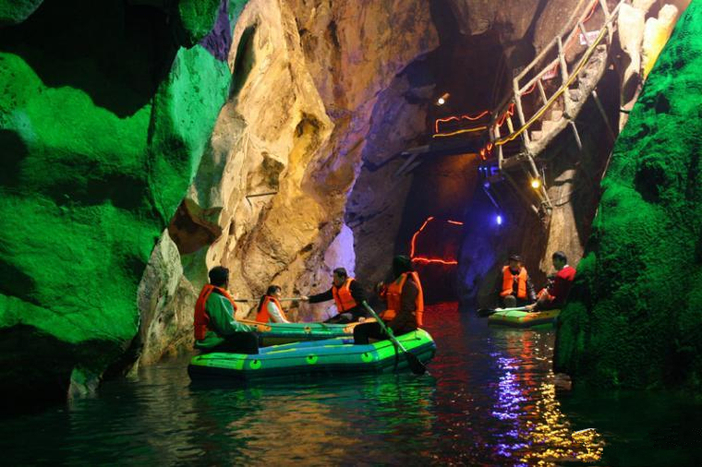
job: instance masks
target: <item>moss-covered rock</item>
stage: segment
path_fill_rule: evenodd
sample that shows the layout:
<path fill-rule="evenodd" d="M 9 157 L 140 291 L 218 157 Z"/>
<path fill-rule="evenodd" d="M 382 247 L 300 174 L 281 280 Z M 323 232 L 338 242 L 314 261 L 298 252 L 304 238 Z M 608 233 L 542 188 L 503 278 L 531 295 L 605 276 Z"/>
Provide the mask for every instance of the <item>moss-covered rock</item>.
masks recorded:
<path fill-rule="evenodd" d="M 228 66 L 199 44 L 189 49 L 180 48 L 169 29 L 165 13 L 155 8 L 121 1 L 90 2 L 48 0 L 23 23 L 3 29 L 0 50 L 0 142 L 2 162 L 0 181 L 0 389 L 30 395 L 51 393 L 52 398 L 64 396 L 72 374 L 82 374 L 81 381 L 90 381 L 121 355 L 138 330 L 137 286 L 156 241 L 179 205 L 195 172 L 221 106 L 226 100 L 231 75 Z M 203 37 L 204 23 L 198 25 L 192 38 Z"/>
<path fill-rule="evenodd" d="M 702 369 L 702 176 L 701 170 L 702 96 L 702 4 L 693 2 L 679 22 L 673 35 L 660 57 L 631 115 L 627 126 L 617 142 L 608 173 L 603 183 L 604 191 L 588 246 L 589 252 L 580 264 L 571 302 L 562 314 L 555 360 L 556 369 L 570 373 L 576 380 L 594 385 L 636 387 L 687 385 L 699 388 Z"/>
<path fill-rule="evenodd" d="M 32 14 L 41 4 L 44 0 L 0 0 L 0 27 L 20 23 Z"/>

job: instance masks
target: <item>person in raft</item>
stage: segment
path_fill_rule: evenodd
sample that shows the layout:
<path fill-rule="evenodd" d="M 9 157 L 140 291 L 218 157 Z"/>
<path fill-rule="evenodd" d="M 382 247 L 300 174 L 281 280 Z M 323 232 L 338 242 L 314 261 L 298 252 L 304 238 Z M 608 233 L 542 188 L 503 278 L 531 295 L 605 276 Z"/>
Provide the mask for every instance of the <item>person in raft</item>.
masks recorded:
<path fill-rule="evenodd" d="M 410 258 L 401 255 L 393 258 L 392 264 L 394 280 L 387 286 L 381 282 L 377 287 L 380 297 L 386 302 L 387 308 L 379 316 L 392 331 L 395 337 L 415 330 L 423 324 L 422 319 L 424 307 L 423 292 L 419 276 L 413 269 Z M 361 345 L 369 344 L 369 337 L 380 340 L 388 338 L 379 323 L 374 322 L 358 324 L 354 329 L 354 343 Z"/>
<path fill-rule="evenodd" d="M 332 281 L 332 286 L 328 291 L 307 297 L 303 295 L 302 300 L 309 301 L 309 303 L 316 303 L 328 301 L 333 299 L 336 305 L 338 314 L 326 320 L 325 323 L 337 324 L 354 322 L 367 317 L 367 312 L 361 305 L 366 298 L 363 288 L 354 278 L 348 277 L 347 271 L 343 268 L 337 268 L 333 270 Z"/>
<path fill-rule="evenodd" d="M 534 303 L 537 299 L 533 284 L 526 269 L 523 265 L 521 256 L 514 254 L 509 257 L 508 264 L 502 268 L 502 274 L 498 279 L 498 283 L 496 288 L 500 291 L 499 295 L 501 303 L 505 308 L 511 308 L 519 306 L 523 306 Z"/>
<path fill-rule="evenodd" d="M 234 317 L 237 310 L 237 306 L 227 290 L 229 283 L 229 271 L 226 267 L 216 266 L 209 271 L 210 283 L 204 286 L 196 302 L 194 318 L 195 347 L 205 352 L 224 352 L 254 354 L 258 354 L 258 338 L 254 327 L 237 322 Z"/>
<path fill-rule="evenodd" d="M 281 293 L 282 288 L 276 285 L 271 285 L 260 299 L 256 317 L 256 321 L 260 323 L 266 323 L 270 322 L 277 323 L 290 323 L 285 314 L 280 303 Z"/>
<path fill-rule="evenodd" d="M 564 305 L 573 283 L 576 272 L 575 268 L 567 264 L 567 257 L 563 251 L 557 251 L 552 256 L 553 265 L 557 272 L 554 279 L 549 284 L 546 288 L 539 292 L 537 301 L 533 304 L 525 307 L 525 311 L 540 311 L 560 308 Z"/>

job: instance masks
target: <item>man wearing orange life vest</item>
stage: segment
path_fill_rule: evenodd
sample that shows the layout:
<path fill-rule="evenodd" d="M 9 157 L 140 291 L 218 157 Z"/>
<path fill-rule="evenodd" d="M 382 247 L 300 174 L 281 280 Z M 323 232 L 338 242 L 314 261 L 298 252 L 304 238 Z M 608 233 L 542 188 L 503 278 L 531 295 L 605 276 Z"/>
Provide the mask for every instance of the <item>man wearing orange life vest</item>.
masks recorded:
<path fill-rule="evenodd" d="M 348 277 L 347 271 L 343 268 L 338 268 L 333 271 L 332 280 L 332 286 L 328 291 L 308 297 L 303 296 L 301 300 L 306 300 L 310 303 L 317 303 L 332 300 L 335 302 L 338 314 L 325 321 L 327 323 L 346 323 L 358 321 L 361 318 L 367 317 L 367 313 L 361 305 L 365 298 L 365 294 L 361 285 L 353 278 Z"/>
<path fill-rule="evenodd" d="M 499 283 L 500 296 L 502 303 L 505 308 L 510 308 L 519 306 L 523 306 L 536 301 L 536 294 L 531 280 L 526 269 L 522 264 L 521 257 L 517 255 L 510 255 L 508 265 L 503 267 Z"/>
<path fill-rule="evenodd" d="M 204 286 L 196 302 L 194 320 L 195 347 L 206 352 L 228 352 L 254 354 L 258 354 L 258 336 L 253 332 L 255 328 L 236 321 L 234 317 L 237 308 L 227 289 L 229 282 L 229 269 L 218 266 L 209 271 L 210 284 Z"/>
<path fill-rule="evenodd" d="M 423 324 L 422 318 L 424 307 L 422 286 L 418 275 L 413 269 L 410 258 L 401 255 L 393 258 L 393 271 L 394 281 L 387 285 L 379 284 L 380 297 L 386 301 L 387 309 L 379 316 L 393 332 L 397 336 L 413 331 Z M 369 343 L 369 338 L 382 340 L 389 338 L 378 323 L 364 323 L 357 325 L 354 329 L 354 344 L 364 345 Z"/>
<path fill-rule="evenodd" d="M 281 293 L 281 287 L 276 285 L 272 285 L 267 288 L 266 294 L 261 297 L 258 308 L 256 319 L 257 322 L 264 323 L 272 322 L 275 323 L 290 323 L 285 314 L 280 303 Z"/>

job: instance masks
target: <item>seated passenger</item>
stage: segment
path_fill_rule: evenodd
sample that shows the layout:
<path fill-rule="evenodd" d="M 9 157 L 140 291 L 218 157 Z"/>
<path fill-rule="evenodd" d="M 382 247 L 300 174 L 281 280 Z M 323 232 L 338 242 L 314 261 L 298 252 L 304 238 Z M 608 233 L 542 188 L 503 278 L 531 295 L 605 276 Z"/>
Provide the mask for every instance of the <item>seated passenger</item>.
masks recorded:
<path fill-rule="evenodd" d="M 529 304 L 534 303 L 537 299 L 532 282 L 525 267 L 523 265 L 520 255 L 510 255 L 508 265 L 502 268 L 502 273 L 498 280 L 498 287 L 501 305 L 506 308 L 512 308 Z"/>
<path fill-rule="evenodd" d="M 272 285 L 267 288 L 266 294 L 262 296 L 259 303 L 256 321 L 262 323 L 266 323 L 270 322 L 277 323 L 289 323 L 280 303 L 281 293 L 281 287 L 276 285 Z"/>
<path fill-rule="evenodd" d="M 301 300 L 306 300 L 310 303 L 317 303 L 332 300 L 335 302 L 338 314 L 326 320 L 325 323 L 348 323 L 358 321 L 362 318 L 367 317 L 367 312 L 361 305 L 365 299 L 365 294 L 361 285 L 353 278 L 348 277 L 347 271 L 343 268 L 338 268 L 333 271 L 332 280 L 332 286 L 328 291 L 308 297 L 303 296 Z"/>
<path fill-rule="evenodd" d="M 196 302 L 194 318 L 195 347 L 205 352 L 224 352 L 254 354 L 258 354 L 258 335 L 253 332 L 255 328 L 238 322 L 234 319 L 237 308 L 231 296 L 226 290 L 229 284 L 229 270 L 224 267 L 218 266 L 209 271 L 210 284 L 204 286 Z"/>
<path fill-rule="evenodd" d="M 422 317 L 424 307 L 422 286 L 418 275 L 413 269 L 410 259 L 406 256 L 396 256 L 393 260 L 393 274 L 395 278 L 389 285 L 379 284 L 380 297 L 387 302 L 387 309 L 379 316 L 392 331 L 395 337 L 413 331 L 423 324 Z M 374 322 L 359 324 L 354 329 L 354 343 L 362 345 L 370 343 L 369 338 L 381 340 L 388 339 L 380 324 Z"/>
<path fill-rule="evenodd" d="M 539 294 L 538 301 L 534 304 L 524 308 L 528 311 L 540 311 L 560 308 L 564 305 L 573 283 L 576 272 L 575 268 L 568 265 L 565 253 L 561 251 L 557 251 L 552 256 L 553 265 L 557 272 L 552 282 L 544 289 Z"/>

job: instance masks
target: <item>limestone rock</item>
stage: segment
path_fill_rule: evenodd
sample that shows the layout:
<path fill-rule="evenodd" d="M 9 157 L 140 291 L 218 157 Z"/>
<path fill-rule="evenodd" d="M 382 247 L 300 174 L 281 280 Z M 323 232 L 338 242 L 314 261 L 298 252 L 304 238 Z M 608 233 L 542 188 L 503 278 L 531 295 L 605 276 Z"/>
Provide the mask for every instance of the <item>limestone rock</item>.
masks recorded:
<path fill-rule="evenodd" d="M 645 388 L 683 385 L 699 390 L 702 371 L 702 336 L 700 332 L 702 297 L 699 285 L 702 275 L 699 259 L 700 233 L 702 229 L 702 179 L 700 175 L 699 118 L 700 94 L 689 91 L 701 87 L 699 70 L 702 64 L 702 4 L 694 1 L 679 21 L 669 42 L 661 54 L 617 143 L 604 184 L 604 191 L 588 246 L 589 254 L 581 261 L 571 301 L 562 313 L 555 359 L 556 370 L 564 370 L 572 376 L 575 384 Z"/>
<path fill-rule="evenodd" d="M 0 28 L 6 26 L 20 23 L 28 18 L 43 2 L 43 0 L 4 0 L 0 2 Z"/>
<path fill-rule="evenodd" d="M 121 1 L 91 3 L 72 1 L 46 3 L 21 24 L 3 30 L 3 50 L 0 54 L 0 134 L 3 150 L 3 169 L 0 178 L 0 243 L 4 244 L 0 255 L 0 338 L 3 390 L 29 398 L 66 398 L 73 371 L 77 368 L 91 381 L 121 357 L 138 331 L 137 286 L 157 239 L 179 205 L 194 174 L 220 108 L 225 99 L 231 75 L 226 65 L 199 45 L 185 50 L 167 41 L 166 17 L 156 11 L 144 17 Z M 25 340 L 25 346 L 16 346 L 18 337 Z"/>
<path fill-rule="evenodd" d="M 649 18 L 646 22 L 643 40 L 643 58 L 642 65 L 644 77 L 647 77 L 654 65 L 660 53 L 667 42 L 675 26 L 678 14 L 678 9 L 672 5 L 665 5 L 659 12 L 658 18 Z"/>

